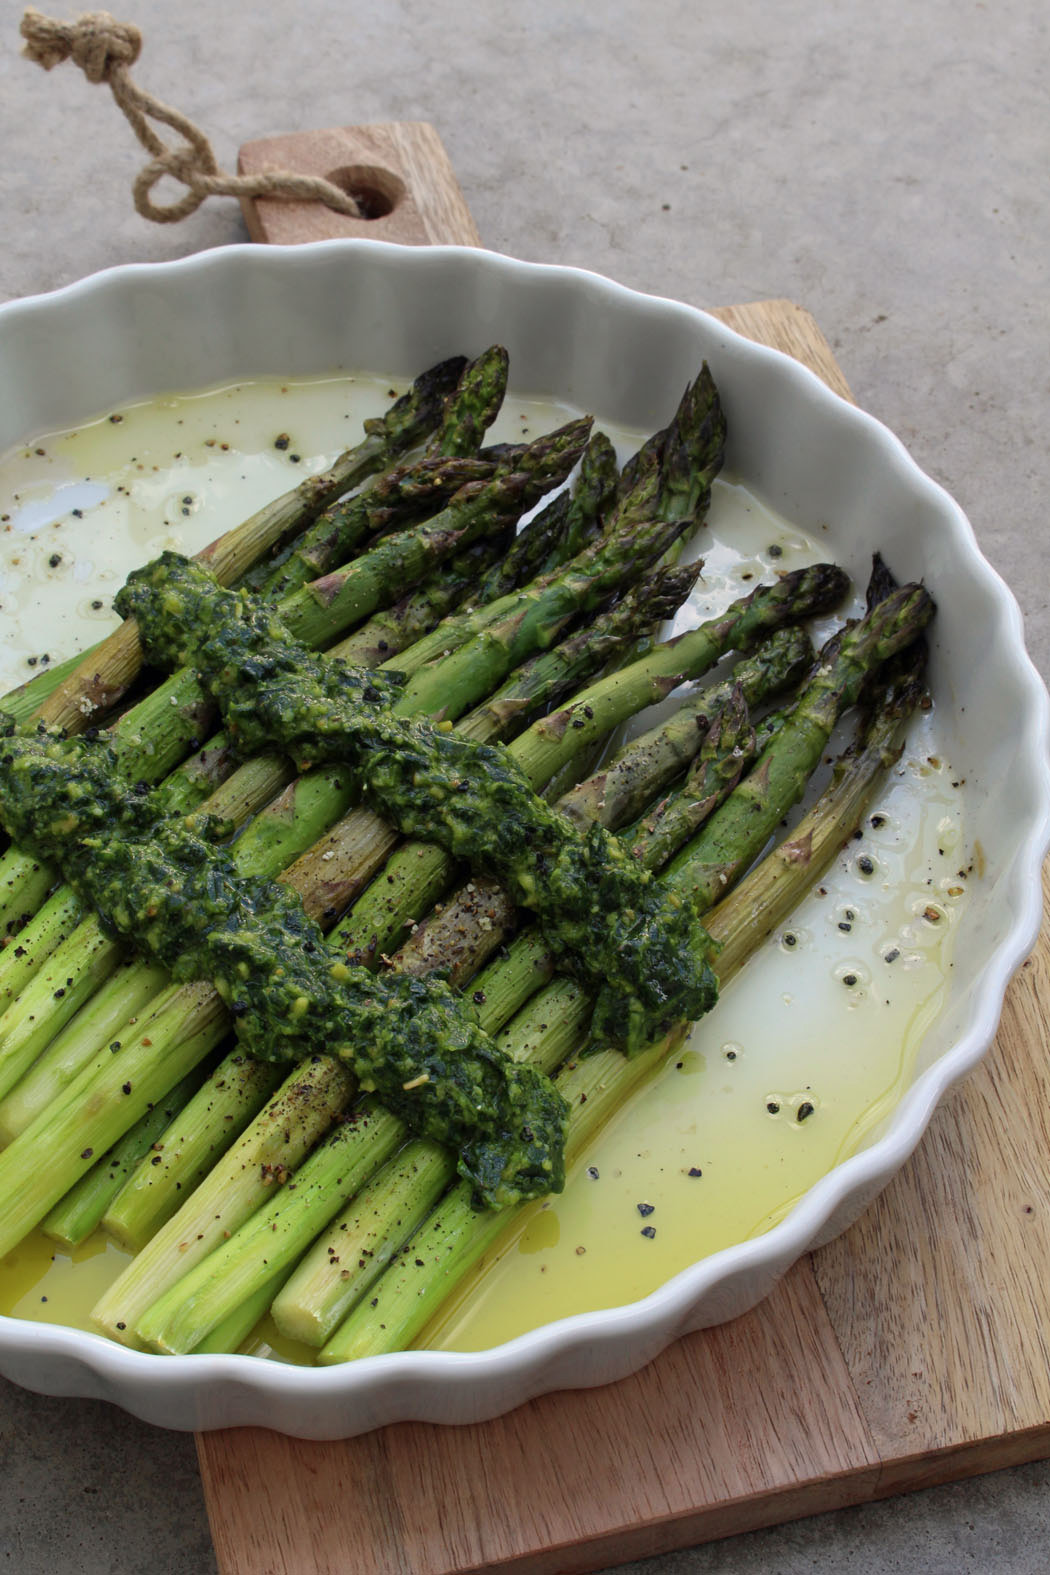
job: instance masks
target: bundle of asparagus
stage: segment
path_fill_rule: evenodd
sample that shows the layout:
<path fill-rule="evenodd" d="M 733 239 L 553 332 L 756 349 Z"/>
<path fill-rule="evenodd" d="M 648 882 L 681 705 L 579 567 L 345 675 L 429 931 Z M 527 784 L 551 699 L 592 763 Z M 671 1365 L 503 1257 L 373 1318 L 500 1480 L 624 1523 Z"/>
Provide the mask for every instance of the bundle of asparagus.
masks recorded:
<path fill-rule="evenodd" d="M 479 450 L 506 378 L 505 358 L 493 351 L 462 372 L 419 463 L 399 463 L 293 540 L 290 503 L 209 558 L 241 593 L 202 599 L 197 627 L 167 650 L 196 664 L 221 615 L 217 653 L 200 674 L 184 668 L 109 728 L 104 768 L 121 782 L 123 829 L 190 814 L 194 863 L 200 838 L 243 826 L 218 869 L 224 887 L 278 876 L 303 900 L 281 899 L 280 914 L 340 988 L 364 968 L 417 992 L 443 970 L 477 1007 L 470 1043 L 493 1042 L 491 1064 L 515 1084 L 525 1074 L 569 1115 L 569 1157 L 661 1053 L 578 1055 L 591 1005 L 578 895 L 568 955 L 525 926 L 502 956 L 488 960 L 515 923 L 513 901 L 544 905 L 556 861 L 494 862 L 515 887 L 508 895 L 479 873 L 428 919 L 475 845 L 457 831 L 442 848 L 400 839 L 381 814 L 393 805 L 374 787 L 371 809 L 355 808 L 375 745 L 325 747 L 326 764 L 298 777 L 272 740 L 308 765 L 351 693 L 381 720 L 387 744 L 419 714 L 438 718 L 427 739 L 456 738 L 457 759 L 499 773 L 502 757 L 475 753 L 477 744 L 504 739 L 510 779 L 537 794 L 623 721 L 736 650 L 753 652 L 728 679 L 688 698 L 673 718 L 559 800 L 560 814 L 537 820 L 577 857 L 581 826 L 612 869 L 669 869 L 662 882 L 627 883 L 662 915 L 703 913 L 753 861 L 818 762 L 836 718 L 893 652 L 913 639 L 932 609 L 922 590 L 893 593 L 824 655 L 791 711 L 754 731 L 747 714 L 809 661 L 799 631 L 770 632 L 836 603 L 845 577 L 830 567 L 782 577 L 675 642 L 654 643 L 651 629 L 685 597 L 698 571 L 655 565 L 701 514 L 720 461 L 724 429 L 707 372 L 692 385 L 671 427 L 650 441 L 614 484 L 609 446 L 578 424 L 522 449 Z M 6 919 L 15 943 L 0 958 L 0 988 L 9 1004 L 0 1024 L 0 1123 L 11 1144 L 0 1157 L 0 1184 L 8 1201 L 0 1253 L 40 1222 L 60 1240 L 81 1240 L 99 1221 L 140 1254 L 95 1311 L 96 1323 L 116 1338 L 165 1350 L 235 1349 L 265 1308 L 333 1361 L 368 1347 L 362 1298 L 460 1169 L 466 1176 L 426 1228 L 442 1272 L 418 1305 L 435 1306 L 452 1260 L 465 1265 L 503 1225 L 500 1213 L 475 1206 L 528 1196 L 507 1179 L 534 1168 L 548 1187 L 558 1170 L 529 1129 L 526 1166 L 508 1172 L 506 1119 L 459 1134 L 459 1154 L 418 1122 L 419 1090 L 440 1100 L 442 1078 L 428 1043 L 418 1076 L 391 1075 L 359 1053 L 311 1054 L 288 1076 L 234 1048 L 215 1064 L 248 980 L 167 984 L 166 964 L 186 979 L 183 939 L 140 962 L 126 958 L 127 931 L 148 932 L 151 910 L 132 913 L 122 864 L 122 899 L 103 903 L 105 923 L 81 913 L 99 857 L 64 860 L 80 892 L 59 887 L 19 929 L 57 879 L 30 851 L 5 855 Z M 106 648 L 44 698 L 40 720 L 73 732 L 114 704 L 142 655 L 133 618 Z M 266 679 L 268 713 L 240 699 L 226 719 L 246 759 L 237 766 L 225 735 L 200 746 L 225 663 L 220 630 L 240 625 L 260 634 L 238 659 L 240 678 Z M 73 746 L 8 729 L 5 819 L 28 841 L 35 823 L 18 805 L 18 770 L 38 780 L 54 757 L 64 772 Z M 280 696 L 289 634 L 320 703 L 304 731 L 301 708 Z M 579 481 L 531 520 L 506 551 L 515 520 L 584 453 Z M 762 921 L 723 925 L 722 978 L 737 966 Z M 768 916 L 799 894 L 801 863 L 783 864 Z M 331 1273 L 350 1232 L 369 1273 Z M 368 464 L 401 421 L 391 412 L 367 436 Z M 361 681 L 342 664 L 376 665 L 409 679 Z M 431 835 L 439 823 L 412 811 L 401 828 Z M 284 1015 L 311 1020 L 312 1000 L 296 993 Z M 26 687 L 8 708 L 18 719 L 42 690 Z M 281 600 L 277 625 L 247 593 Z M 330 564 L 371 538 L 374 545 L 335 573 Z M 352 629 L 325 659 L 304 656 Z M 339 1254 L 322 1232 L 347 1207 L 338 1225 Z M 566 704 L 563 699 L 604 665 L 607 672 Z M 258 562 L 258 540 L 277 553 L 266 569 Z M 86 830 L 64 800 L 73 840 Z M 641 1015 L 647 1041 L 658 1014 Z M 556 972 L 571 962 L 582 982 Z"/>

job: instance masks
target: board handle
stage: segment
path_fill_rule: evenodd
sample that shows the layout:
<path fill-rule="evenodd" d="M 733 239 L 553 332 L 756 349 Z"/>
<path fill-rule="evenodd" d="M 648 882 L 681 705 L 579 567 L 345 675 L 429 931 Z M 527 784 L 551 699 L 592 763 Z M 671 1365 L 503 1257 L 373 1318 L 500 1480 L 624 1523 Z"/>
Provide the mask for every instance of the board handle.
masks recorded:
<path fill-rule="evenodd" d="M 243 197 L 240 202 L 252 241 L 289 245 L 334 238 L 363 238 L 413 245 L 453 244 L 480 248 L 481 238 L 435 127 L 425 122 L 394 122 L 307 131 L 253 141 L 242 146 L 238 156 L 238 173 L 253 175 L 276 169 L 323 177 L 355 197 L 365 216 L 359 219 L 345 216 L 319 202 L 269 197 Z"/>

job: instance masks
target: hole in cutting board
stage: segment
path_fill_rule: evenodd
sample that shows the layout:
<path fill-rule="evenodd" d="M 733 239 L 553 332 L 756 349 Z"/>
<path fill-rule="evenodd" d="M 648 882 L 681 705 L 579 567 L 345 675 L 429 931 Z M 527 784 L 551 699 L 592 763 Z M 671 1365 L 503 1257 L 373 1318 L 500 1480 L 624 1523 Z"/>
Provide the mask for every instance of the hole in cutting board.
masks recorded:
<path fill-rule="evenodd" d="M 327 173 L 326 178 L 355 199 L 360 207 L 362 220 L 371 221 L 386 217 L 399 205 L 406 192 L 404 182 L 392 171 L 379 166 L 355 164 L 341 167 Z"/>

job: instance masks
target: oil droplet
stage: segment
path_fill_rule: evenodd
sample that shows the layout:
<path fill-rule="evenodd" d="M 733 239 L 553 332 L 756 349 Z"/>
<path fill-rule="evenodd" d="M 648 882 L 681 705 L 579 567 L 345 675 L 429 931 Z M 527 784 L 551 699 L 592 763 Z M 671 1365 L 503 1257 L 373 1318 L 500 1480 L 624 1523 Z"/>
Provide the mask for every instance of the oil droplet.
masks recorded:
<path fill-rule="evenodd" d="M 946 852 L 954 850 L 959 844 L 961 832 L 956 816 L 944 816 L 938 821 L 937 830 L 937 836 L 938 846 Z"/>
<path fill-rule="evenodd" d="M 833 973 L 844 988 L 850 991 L 853 998 L 857 1000 L 864 998 L 871 983 L 871 974 L 866 964 L 854 956 L 837 964 Z"/>

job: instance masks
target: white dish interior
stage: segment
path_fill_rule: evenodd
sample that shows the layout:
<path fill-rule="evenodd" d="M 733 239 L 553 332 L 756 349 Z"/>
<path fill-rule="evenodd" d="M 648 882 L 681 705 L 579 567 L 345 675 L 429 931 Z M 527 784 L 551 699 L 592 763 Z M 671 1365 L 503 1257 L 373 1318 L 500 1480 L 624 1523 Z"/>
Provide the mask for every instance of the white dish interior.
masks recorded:
<path fill-rule="evenodd" d="M 879 1140 L 831 1172 L 771 1231 L 696 1264 L 640 1303 L 547 1326 L 494 1350 L 469 1355 L 424 1352 L 372 1359 L 344 1369 L 299 1369 L 246 1357 L 148 1357 L 75 1330 L 0 1319 L 0 1371 L 34 1390 L 111 1399 L 151 1422 L 183 1429 L 262 1424 L 307 1437 L 347 1436 L 393 1420 L 468 1421 L 494 1415 L 548 1389 L 608 1382 L 640 1367 L 678 1334 L 742 1313 L 764 1295 L 797 1256 L 848 1225 L 910 1154 L 942 1093 L 974 1064 L 992 1040 L 1007 980 L 1035 941 L 1042 912 L 1040 869 L 1050 830 L 1047 694 L 1023 652 L 1020 616 L 1009 592 L 981 557 L 964 515 L 879 424 L 841 401 L 795 362 L 743 340 L 714 319 L 681 305 L 634 294 L 595 276 L 451 248 L 416 250 L 353 241 L 290 249 L 233 248 L 169 265 L 123 268 L 0 311 L 0 449 L 150 394 L 260 376 L 371 369 L 407 376 L 447 354 L 506 343 L 517 391 L 554 395 L 611 422 L 650 431 L 664 422 L 704 358 L 710 362 L 727 411 L 730 467 L 775 510 L 827 543 L 827 550 L 862 584 L 876 544 L 900 578 L 924 578 L 939 598 L 931 676 L 954 768 L 967 779 L 968 841 L 980 843 L 986 868 L 957 934 L 949 1000 L 921 1046 L 914 1081 Z"/>

